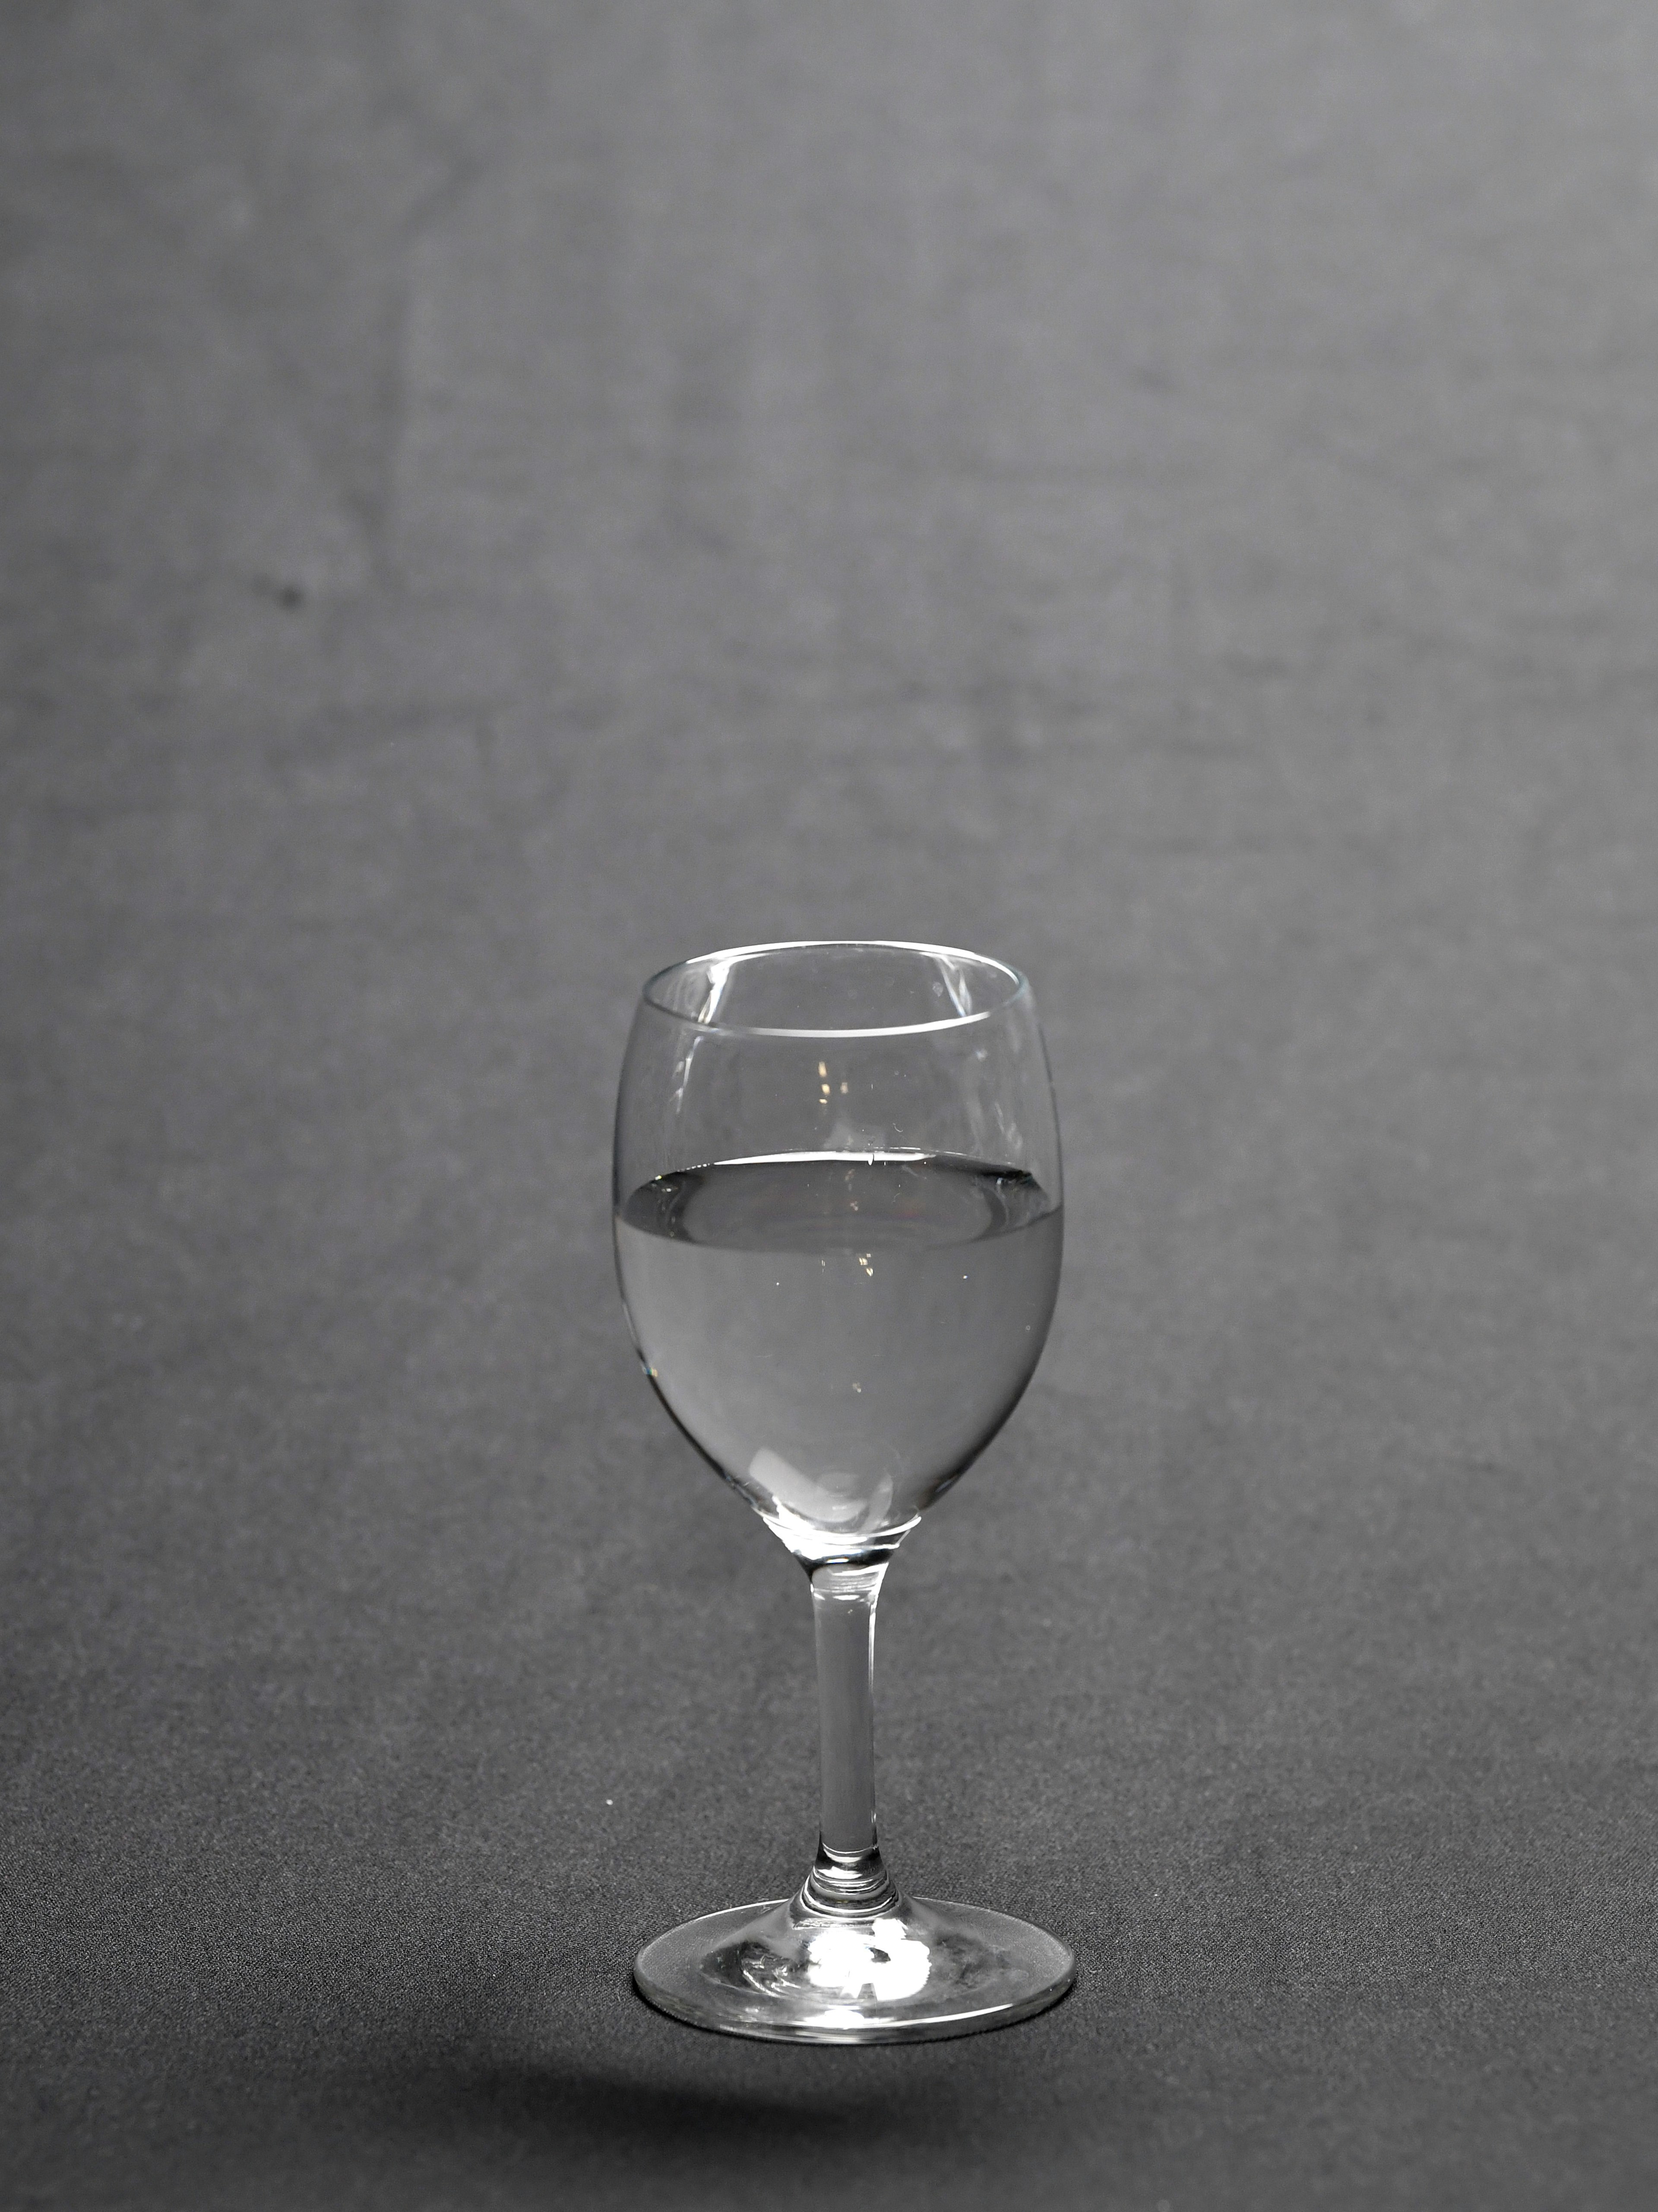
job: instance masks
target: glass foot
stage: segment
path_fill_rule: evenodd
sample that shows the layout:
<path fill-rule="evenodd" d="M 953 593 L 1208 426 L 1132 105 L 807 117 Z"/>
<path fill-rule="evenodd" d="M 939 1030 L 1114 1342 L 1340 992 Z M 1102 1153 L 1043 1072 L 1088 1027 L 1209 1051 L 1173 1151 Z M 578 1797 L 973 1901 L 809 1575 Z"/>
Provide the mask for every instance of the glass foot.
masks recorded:
<path fill-rule="evenodd" d="M 655 1939 L 640 1953 L 633 1973 L 640 1993 L 661 2011 L 699 2027 L 747 2037 L 827 2044 L 853 2044 L 945 2038 L 997 2027 L 1035 2014 L 1058 2001 L 1075 1978 L 1075 1960 L 1064 1943 L 1020 1920 L 988 1909 L 900 1897 L 887 1910 L 866 1918 L 811 1913 L 798 1899 L 734 1908 L 698 1918 Z"/>

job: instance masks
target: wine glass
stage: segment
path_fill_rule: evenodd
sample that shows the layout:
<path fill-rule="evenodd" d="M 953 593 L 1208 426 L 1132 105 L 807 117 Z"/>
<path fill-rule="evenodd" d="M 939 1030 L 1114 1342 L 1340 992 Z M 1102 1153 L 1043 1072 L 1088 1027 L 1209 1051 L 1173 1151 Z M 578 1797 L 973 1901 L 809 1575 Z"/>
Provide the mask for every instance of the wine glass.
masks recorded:
<path fill-rule="evenodd" d="M 828 942 L 748 946 L 684 961 L 646 982 L 629 1039 L 618 1102 L 613 1194 L 618 1279 L 643 1366 L 670 1416 L 716 1471 L 752 1505 L 808 1573 L 815 1623 L 820 1721 L 821 1832 L 815 1861 L 795 1898 L 717 1911 L 658 1937 L 639 1954 L 634 1975 L 642 1995 L 664 2012 L 708 2028 L 776 2039 L 853 2044 L 960 2034 L 1023 2018 L 1058 2001 L 1075 1975 L 1071 1953 L 1051 1936 L 997 1911 L 901 1895 L 878 1850 L 874 1800 L 872 1639 L 878 1590 L 898 1545 L 1001 1428 L 1034 1371 L 1054 1309 L 1063 1250 L 1060 1152 L 1051 1079 L 1030 986 L 1003 963 L 951 948 L 899 943 Z"/>

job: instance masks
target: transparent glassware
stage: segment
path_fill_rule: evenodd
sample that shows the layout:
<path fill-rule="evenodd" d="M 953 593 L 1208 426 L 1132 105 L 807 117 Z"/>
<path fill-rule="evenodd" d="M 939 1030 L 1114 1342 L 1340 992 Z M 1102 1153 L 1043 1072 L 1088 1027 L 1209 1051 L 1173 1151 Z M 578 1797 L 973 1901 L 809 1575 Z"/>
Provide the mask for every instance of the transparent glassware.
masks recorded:
<path fill-rule="evenodd" d="M 1025 2018 L 1058 2000 L 1074 1978 L 1071 1953 L 1051 1935 L 992 1910 L 902 1895 L 877 1845 L 874 1779 L 873 1631 L 881 1578 L 902 1540 L 988 1444 L 1020 1398 L 1039 1360 L 1057 1296 L 1064 1236 L 1059 1137 L 1046 1055 L 1029 984 L 1003 963 L 948 947 L 846 942 L 751 946 L 686 960 L 646 983 L 628 1043 L 617 1109 L 613 1196 L 619 1280 L 641 1363 L 668 1413 L 716 1472 L 758 1511 L 809 1575 L 815 1626 L 820 1717 L 821 1823 L 815 1861 L 795 1897 L 715 1912 L 657 1938 L 638 1955 L 635 1982 L 661 2010 L 702 2027 L 766 2039 L 855 2044 L 958 2035 Z"/>

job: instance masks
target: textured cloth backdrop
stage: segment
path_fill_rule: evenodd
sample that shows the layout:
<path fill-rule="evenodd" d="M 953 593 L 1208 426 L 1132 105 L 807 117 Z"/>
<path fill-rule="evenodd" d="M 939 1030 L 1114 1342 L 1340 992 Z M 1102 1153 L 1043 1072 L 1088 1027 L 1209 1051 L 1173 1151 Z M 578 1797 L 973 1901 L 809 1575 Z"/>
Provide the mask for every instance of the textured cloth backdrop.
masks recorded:
<path fill-rule="evenodd" d="M 619 2206 L 1631 2207 L 1658 2191 L 1654 1874 L 1658 1503 L 1658 12 L 1621 0 L 12 0 L 0 27 L 4 877 L 3 2157 L 14 2203 L 70 2207 Z M 669 1430 L 627 1349 L 607 1249 L 607 1122 L 633 992 L 654 965 L 719 943 L 849 932 L 964 941 L 1027 967 L 1047 1017 L 1070 1154 L 1069 1272 L 1054 1342 L 1025 1407 L 891 1575 L 881 1642 L 883 1829 L 902 1879 L 1035 1917 L 1074 1942 L 1082 1978 L 1059 2010 L 1006 2033 L 909 2051 L 795 2051 L 700 2037 L 631 1996 L 634 1948 L 686 1913 L 789 1887 L 812 1843 L 814 1753 L 807 1594 L 796 1569 Z"/>

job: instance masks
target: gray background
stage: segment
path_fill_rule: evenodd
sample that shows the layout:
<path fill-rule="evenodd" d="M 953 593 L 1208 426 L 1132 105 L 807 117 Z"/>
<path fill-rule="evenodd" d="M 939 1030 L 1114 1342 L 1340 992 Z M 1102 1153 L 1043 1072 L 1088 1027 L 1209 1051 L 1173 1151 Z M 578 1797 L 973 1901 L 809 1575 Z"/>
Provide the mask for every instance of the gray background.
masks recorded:
<path fill-rule="evenodd" d="M 1658 13 L 1639 0 L 9 0 L 0 35 L 4 570 L 4 2006 L 9 2202 L 40 2206 L 588 2205 L 1635 2206 L 1658 2191 L 1654 1874 L 1658 1262 Z M 775 2051 L 674 2027 L 629 1994 L 634 1948 L 686 1913 L 789 1887 L 813 1839 L 814 1744 L 807 1596 L 796 1569 L 671 1431 L 631 1360 L 607 1252 L 607 1121 L 634 990 L 654 965 L 721 943 L 837 932 L 942 938 L 1019 961 L 1045 1006 L 1070 1152 L 1069 1275 L 1046 1364 L 1007 1433 L 899 1559 L 882 1613 L 883 1828 L 902 1878 L 1038 1917 L 1075 1942 L 1083 1978 L 1061 2009 L 1008 2033 L 905 2051 Z"/>

